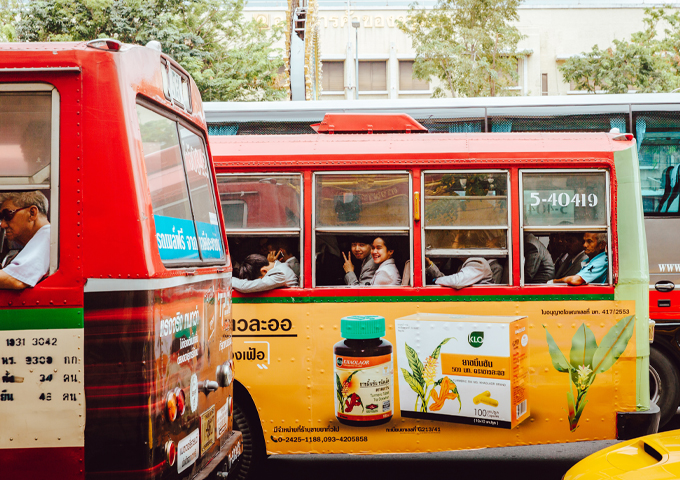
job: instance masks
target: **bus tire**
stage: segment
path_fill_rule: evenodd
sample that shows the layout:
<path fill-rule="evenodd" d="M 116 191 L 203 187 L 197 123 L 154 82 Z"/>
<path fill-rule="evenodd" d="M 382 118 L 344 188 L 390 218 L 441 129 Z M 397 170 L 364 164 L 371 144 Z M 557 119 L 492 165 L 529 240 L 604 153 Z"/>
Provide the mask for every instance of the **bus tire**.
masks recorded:
<path fill-rule="evenodd" d="M 676 413 L 680 402 L 680 378 L 673 363 L 667 357 L 663 352 L 651 346 L 650 351 L 649 382 L 650 384 L 650 400 L 655 402 L 660 407 L 660 428 L 670 421 Z"/>
<path fill-rule="evenodd" d="M 235 471 L 229 475 L 231 478 L 239 480 L 252 480 L 257 478 L 258 474 L 263 468 L 263 464 L 267 457 L 266 450 L 262 428 L 256 408 L 247 390 L 239 383 L 235 381 L 234 391 L 233 429 L 241 432 L 243 437 L 243 452 L 239 463 Z"/>

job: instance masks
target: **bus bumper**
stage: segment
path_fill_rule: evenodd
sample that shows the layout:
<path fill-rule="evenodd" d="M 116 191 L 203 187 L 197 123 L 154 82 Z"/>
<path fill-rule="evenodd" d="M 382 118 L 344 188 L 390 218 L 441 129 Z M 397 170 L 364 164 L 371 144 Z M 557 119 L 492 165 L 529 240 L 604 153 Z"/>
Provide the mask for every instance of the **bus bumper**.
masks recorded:
<path fill-rule="evenodd" d="M 654 402 L 650 402 L 650 408 L 646 411 L 624 412 L 617 412 L 617 440 L 627 440 L 646 435 L 657 433 L 659 425 L 660 415 L 660 409 Z"/>
<path fill-rule="evenodd" d="M 232 478 L 231 472 L 235 470 L 239 463 L 241 455 L 243 451 L 243 440 L 241 432 L 237 431 L 232 431 L 223 443 L 219 453 L 210 461 L 218 466 L 214 469 L 206 468 L 192 480 L 203 480 L 207 478 L 215 472 L 217 477 L 222 479 L 227 478 Z"/>

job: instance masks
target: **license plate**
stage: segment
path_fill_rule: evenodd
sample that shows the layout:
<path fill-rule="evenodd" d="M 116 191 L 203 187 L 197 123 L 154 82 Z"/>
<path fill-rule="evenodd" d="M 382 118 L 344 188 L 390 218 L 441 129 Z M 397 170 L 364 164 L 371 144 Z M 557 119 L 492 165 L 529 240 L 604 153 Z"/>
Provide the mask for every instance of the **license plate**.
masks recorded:
<path fill-rule="evenodd" d="M 201 446 L 201 456 L 203 456 L 212 446 L 215 442 L 216 423 L 215 420 L 215 406 L 213 405 L 201 415 L 201 436 L 200 440 Z"/>

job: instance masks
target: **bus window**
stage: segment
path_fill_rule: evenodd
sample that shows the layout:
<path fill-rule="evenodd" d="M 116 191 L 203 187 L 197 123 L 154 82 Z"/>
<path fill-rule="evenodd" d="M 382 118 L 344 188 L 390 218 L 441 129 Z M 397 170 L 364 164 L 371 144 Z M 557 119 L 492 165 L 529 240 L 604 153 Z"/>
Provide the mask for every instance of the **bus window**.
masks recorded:
<path fill-rule="evenodd" d="M 300 264 L 302 217 L 302 182 L 300 174 L 236 174 L 236 175 L 218 175 L 218 187 L 226 229 L 231 233 L 228 239 L 230 254 L 234 263 L 234 272 L 237 272 L 245 257 L 253 253 L 259 253 L 265 256 L 274 251 L 278 260 L 285 262 L 299 278 L 301 274 Z"/>
<path fill-rule="evenodd" d="M 216 206 L 214 200 L 210 169 L 203 139 L 180 124 L 179 128 L 183 154 L 188 178 L 191 197 L 201 251 L 204 259 L 224 259 L 224 252 L 220 232 Z"/>
<path fill-rule="evenodd" d="M 55 224 L 51 228 L 50 274 L 57 270 L 58 258 L 58 223 L 56 218 L 58 195 L 56 184 L 57 179 L 52 177 L 51 170 L 57 164 L 58 148 L 58 116 L 55 117 L 53 107 L 58 104 L 58 93 L 51 86 L 26 84 L 25 88 L 8 92 L 0 91 L 0 115 L 9 121 L 0 122 L 0 163 L 3 167 L 0 183 L 0 194 L 14 192 L 39 191 L 45 195 L 48 201 L 47 220 Z M 13 245 L 5 238 L 4 231 L 0 231 L 0 260 L 4 261 L 7 255 L 16 255 L 18 245 Z"/>
<path fill-rule="evenodd" d="M 641 177 L 643 204 L 645 214 L 656 213 L 675 216 L 680 212 L 680 181 L 680 149 L 677 144 L 680 139 L 680 116 L 675 112 L 644 112 L 634 113 L 633 118 L 637 143 Z"/>
<path fill-rule="evenodd" d="M 206 260 L 223 259 L 225 254 L 219 234 L 219 225 L 216 215 L 216 208 L 209 194 L 210 184 L 205 152 L 201 139 L 182 126 L 179 127 L 182 134 L 181 150 L 177 122 L 159 114 L 141 105 L 136 105 L 144 151 L 144 159 L 153 209 L 157 241 L 161 259 L 166 265 L 189 262 L 194 263 Z M 193 209 L 187 185 L 187 175 L 183 161 L 183 152 L 185 156 L 186 168 L 189 173 L 189 183 L 193 200 Z M 194 224 L 194 211 L 196 219 Z"/>
<path fill-rule="evenodd" d="M 509 242 L 508 173 L 500 171 L 484 171 L 466 172 L 438 171 L 423 173 L 424 209 L 424 276 L 426 283 L 431 284 L 436 276 L 456 274 L 467 258 L 474 257 L 483 257 L 488 262 L 493 274 L 493 284 L 509 284 Z"/>
<path fill-rule="evenodd" d="M 314 281 L 314 286 L 364 285 L 378 283 L 374 278 L 380 267 L 383 271 L 378 278 L 390 285 L 400 285 L 407 261 L 411 256 L 411 237 L 410 232 L 411 218 L 410 199 L 411 181 L 407 172 L 383 173 L 338 173 L 315 173 L 314 251 L 316 255 Z M 370 256 L 352 250 L 352 244 L 358 243 L 374 247 L 384 244 L 388 256 L 380 255 L 376 248 L 371 248 Z M 344 265 L 348 260 L 352 265 L 355 279 L 347 277 Z M 377 265 L 370 266 L 374 258 Z M 376 243 L 377 237 L 382 240 Z"/>
<path fill-rule="evenodd" d="M 608 132 L 613 128 L 618 128 L 620 132 L 631 131 L 627 129 L 628 105 L 610 105 L 602 106 L 598 105 L 586 106 L 580 105 L 578 106 L 567 106 L 503 107 L 492 107 L 488 109 L 488 123 L 490 132 L 506 133 L 513 132 Z"/>
<path fill-rule="evenodd" d="M 578 240 L 584 240 L 587 234 L 602 234 L 600 239 L 606 246 L 605 255 L 610 266 L 609 231 L 609 189 L 607 173 L 603 171 L 588 171 L 552 172 L 535 170 L 520 172 L 522 194 L 520 198 L 522 203 L 522 222 L 523 284 L 544 284 L 562 276 L 566 264 L 579 271 L 578 264 L 584 265 L 592 254 L 584 247 L 579 251 Z M 610 283 L 612 276 L 609 270 L 605 280 L 597 283 Z"/>

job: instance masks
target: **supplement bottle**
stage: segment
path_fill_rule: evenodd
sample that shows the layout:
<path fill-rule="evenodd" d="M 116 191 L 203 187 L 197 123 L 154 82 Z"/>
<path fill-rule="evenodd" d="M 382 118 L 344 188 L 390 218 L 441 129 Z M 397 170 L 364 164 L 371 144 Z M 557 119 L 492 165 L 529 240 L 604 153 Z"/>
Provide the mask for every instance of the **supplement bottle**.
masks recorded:
<path fill-rule="evenodd" d="M 385 333 L 385 317 L 370 315 L 358 315 L 341 318 L 341 335 L 346 339 L 334 345 L 335 375 L 335 406 L 336 416 L 341 423 L 352 426 L 374 426 L 389 422 L 393 415 L 393 393 L 394 379 L 392 349 L 392 344 L 381 338 Z"/>

